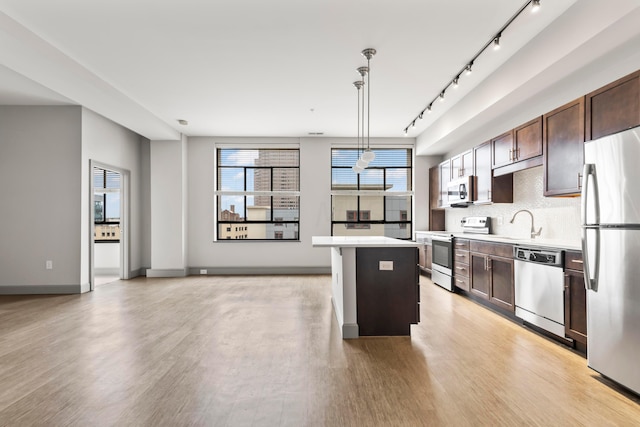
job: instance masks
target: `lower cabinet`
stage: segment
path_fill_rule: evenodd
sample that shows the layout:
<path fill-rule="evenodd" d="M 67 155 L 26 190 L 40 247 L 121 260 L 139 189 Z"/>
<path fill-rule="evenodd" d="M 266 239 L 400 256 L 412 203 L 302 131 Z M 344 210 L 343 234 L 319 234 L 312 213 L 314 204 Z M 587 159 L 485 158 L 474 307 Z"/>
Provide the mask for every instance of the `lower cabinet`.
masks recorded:
<path fill-rule="evenodd" d="M 460 239 L 456 238 L 454 241 L 454 258 L 453 262 L 454 266 L 454 285 L 458 288 L 466 291 L 470 291 L 470 281 L 469 276 L 470 268 L 469 264 L 470 258 L 469 245 L 470 243 L 468 239 Z"/>
<path fill-rule="evenodd" d="M 587 314 L 586 291 L 584 283 L 584 277 L 582 269 L 582 256 L 581 252 L 567 251 L 565 255 L 565 292 L 564 296 L 565 308 L 565 336 L 573 340 L 586 346 L 587 342 Z"/>
<path fill-rule="evenodd" d="M 494 305 L 510 312 L 515 312 L 514 295 L 514 262 L 512 256 L 512 245 L 474 241 L 470 242 L 470 261 L 471 275 L 470 292 L 475 295 L 487 300 Z"/>
<path fill-rule="evenodd" d="M 421 243 L 418 247 L 418 253 L 419 257 L 418 261 L 418 265 L 421 271 L 431 275 L 432 261 L 432 246 L 431 242 L 430 237 L 424 233 L 416 232 L 416 242 Z"/>

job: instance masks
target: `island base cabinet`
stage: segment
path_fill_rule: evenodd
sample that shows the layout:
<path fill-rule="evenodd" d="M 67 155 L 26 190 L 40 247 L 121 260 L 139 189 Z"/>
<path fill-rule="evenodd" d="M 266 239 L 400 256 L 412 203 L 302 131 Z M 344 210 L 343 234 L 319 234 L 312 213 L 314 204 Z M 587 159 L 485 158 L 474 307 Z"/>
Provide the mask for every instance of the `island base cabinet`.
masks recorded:
<path fill-rule="evenodd" d="M 419 279 L 418 252 L 417 248 L 356 248 L 356 285 L 357 319 L 360 336 L 387 336 L 410 335 L 410 325 L 419 323 Z"/>

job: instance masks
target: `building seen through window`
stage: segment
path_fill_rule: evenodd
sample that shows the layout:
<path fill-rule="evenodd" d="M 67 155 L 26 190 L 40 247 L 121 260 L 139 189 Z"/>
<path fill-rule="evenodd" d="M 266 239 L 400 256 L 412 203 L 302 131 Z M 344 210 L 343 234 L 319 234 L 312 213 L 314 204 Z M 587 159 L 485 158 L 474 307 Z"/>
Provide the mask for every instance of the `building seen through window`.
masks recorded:
<path fill-rule="evenodd" d="M 258 149 L 218 148 L 217 153 L 217 188 L 216 192 L 217 214 L 217 232 L 219 240 L 299 240 L 299 149 Z"/>

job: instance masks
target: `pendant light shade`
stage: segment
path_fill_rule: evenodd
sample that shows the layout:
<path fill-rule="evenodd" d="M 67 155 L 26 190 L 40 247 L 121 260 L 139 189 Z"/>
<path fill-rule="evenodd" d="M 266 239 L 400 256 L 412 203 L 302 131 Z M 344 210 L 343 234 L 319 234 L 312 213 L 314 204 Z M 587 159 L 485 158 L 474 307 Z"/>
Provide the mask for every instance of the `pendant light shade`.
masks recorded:
<path fill-rule="evenodd" d="M 367 163 L 371 163 L 375 158 L 375 153 L 371 150 L 368 147 L 362 154 L 361 159 L 367 162 Z"/>

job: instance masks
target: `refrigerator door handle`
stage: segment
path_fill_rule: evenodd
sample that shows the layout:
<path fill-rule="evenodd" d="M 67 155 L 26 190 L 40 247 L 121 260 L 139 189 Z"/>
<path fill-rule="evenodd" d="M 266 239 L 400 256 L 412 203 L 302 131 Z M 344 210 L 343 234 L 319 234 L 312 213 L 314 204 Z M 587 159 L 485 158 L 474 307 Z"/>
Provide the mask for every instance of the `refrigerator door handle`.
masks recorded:
<path fill-rule="evenodd" d="M 597 227 L 589 227 L 583 226 L 582 233 L 583 233 L 582 238 L 583 263 L 585 287 L 588 290 L 598 291 L 598 281 L 600 258 L 600 229 Z M 589 234 L 590 231 L 594 233 L 595 237 L 595 256 L 593 260 L 594 269 L 592 276 L 591 264 L 592 266 L 590 253 Z"/>
<path fill-rule="evenodd" d="M 581 219 L 582 225 L 595 224 L 599 224 L 600 220 L 599 197 L 596 172 L 594 164 L 584 164 L 582 176 L 582 186 L 581 197 L 582 201 L 581 206 Z M 587 210 L 591 204 L 594 208 L 594 213 L 595 217 L 593 222 L 587 223 Z M 590 181 L 593 186 L 593 195 L 594 199 L 590 204 L 588 198 L 589 190 L 591 186 Z M 591 181 L 589 180 L 590 175 L 592 177 Z"/>

